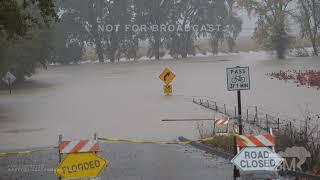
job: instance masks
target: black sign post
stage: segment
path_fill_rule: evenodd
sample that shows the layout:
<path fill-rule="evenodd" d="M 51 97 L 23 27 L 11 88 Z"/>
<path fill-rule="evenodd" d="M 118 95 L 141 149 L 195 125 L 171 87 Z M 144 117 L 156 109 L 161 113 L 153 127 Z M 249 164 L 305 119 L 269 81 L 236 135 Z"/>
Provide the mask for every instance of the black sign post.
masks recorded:
<path fill-rule="evenodd" d="M 238 116 L 237 118 L 238 122 L 239 134 L 242 135 L 243 133 L 242 115 L 241 100 L 241 90 L 249 90 L 250 88 L 250 82 L 249 67 L 244 67 L 236 66 L 238 67 L 231 68 L 227 68 L 227 87 L 228 91 L 237 91 L 237 96 L 238 112 Z M 240 177 L 240 173 L 238 169 L 234 165 L 234 170 L 233 174 L 234 176 L 234 180 L 236 180 L 238 176 L 239 177 Z M 234 136 L 234 149 L 235 155 L 237 155 L 236 138 L 236 136 Z"/>
<path fill-rule="evenodd" d="M 238 116 L 239 130 L 239 134 L 242 135 L 243 133 L 242 117 L 241 101 L 241 92 L 239 89 L 237 92 L 238 108 Z"/>
<path fill-rule="evenodd" d="M 11 81 L 12 80 L 8 79 L 8 83 L 9 89 L 10 94 L 12 94 Z"/>

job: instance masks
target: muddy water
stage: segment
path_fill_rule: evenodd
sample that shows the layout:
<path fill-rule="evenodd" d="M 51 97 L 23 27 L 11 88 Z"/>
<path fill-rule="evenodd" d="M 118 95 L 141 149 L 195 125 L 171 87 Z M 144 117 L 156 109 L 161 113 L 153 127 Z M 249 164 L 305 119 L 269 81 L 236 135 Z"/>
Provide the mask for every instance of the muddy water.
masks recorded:
<path fill-rule="evenodd" d="M 0 149 L 26 148 L 30 147 L 55 145 L 59 134 L 63 134 L 65 138 L 75 139 L 92 137 L 94 132 L 103 137 L 154 140 L 173 140 L 181 135 L 193 139 L 198 137 L 195 123 L 186 122 L 168 123 L 160 122 L 165 118 L 205 118 L 213 116 L 212 112 L 203 109 L 190 102 L 193 96 L 206 96 L 226 104 L 235 104 L 235 92 L 226 92 L 226 83 L 225 68 L 240 65 L 248 65 L 251 69 L 251 90 L 242 92 L 244 105 L 258 105 L 269 111 L 282 113 L 297 117 L 301 116 L 301 109 L 308 108 L 317 113 L 320 106 L 320 91 L 313 88 L 298 87 L 294 84 L 271 79 L 265 76 L 266 73 L 283 69 L 320 69 L 320 59 L 314 58 L 297 59 L 293 58 L 283 61 L 273 60 L 269 55 L 262 53 L 252 53 L 217 57 L 207 57 L 191 58 L 184 61 L 179 60 L 174 61 L 147 62 L 98 65 L 93 64 L 62 66 L 52 66 L 47 70 L 40 70 L 37 74 L 27 81 L 25 87 L 15 89 L 10 96 L 7 91 L 0 91 Z M 158 79 L 158 75 L 166 66 L 170 66 L 177 75 L 173 85 L 174 96 L 163 96 L 162 89 L 162 82 Z"/>

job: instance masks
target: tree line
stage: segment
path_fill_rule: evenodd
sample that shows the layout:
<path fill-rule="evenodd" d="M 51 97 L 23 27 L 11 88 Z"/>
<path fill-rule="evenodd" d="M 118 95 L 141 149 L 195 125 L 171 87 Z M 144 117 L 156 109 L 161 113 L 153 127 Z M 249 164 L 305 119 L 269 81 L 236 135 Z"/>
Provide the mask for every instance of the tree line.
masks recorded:
<path fill-rule="evenodd" d="M 167 49 L 172 57 L 180 57 L 184 58 L 195 53 L 197 47 L 194 43 L 196 39 L 204 37 L 210 38 L 213 53 L 218 53 L 218 45 L 227 38 L 230 43 L 230 49 L 234 49 L 235 40 L 241 30 L 241 19 L 236 16 L 235 12 L 231 12 L 225 0 L 153 0 L 84 0 L 80 1 L 68 0 L 62 0 L 57 3 L 58 9 L 63 12 L 60 18 L 61 22 L 55 26 L 60 31 L 57 34 L 61 40 L 58 46 L 63 47 L 62 51 L 65 51 L 65 44 L 69 45 L 80 53 L 88 45 L 94 46 L 100 63 L 106 59 L 113 63 L 121 57 L 136 59 L 139 48 L 139 43 L 142 41 L 148 42 L 149 48 L 147 53 L 149 58 L 160 59 L 160 49 L 163 48 Z M 133 29 L 133 27 L 140 27 L 138 31 Z M 155 31 L 149 27 L 156 27 Z M 174 27 L 174 30 L 170 30 L 169 27 Z M 65 34 L 63 38 L 61 32 Z M 79 28 L 74 29 L 75 25 Z M 144 27 L 142 31 L 141 27 Z"/>
<path fill-rule="evenodd" d="M 175 58 L 180 57 L 184 58 L 195 53 L 199 48 L 195 42 L 199 39 L 208 39 L 212 54 L 217 54 L 221 42 L 226 42 L 230 52 L 234 51 L 236 40 L 242 29 L 242 22 L 237 13 L 240 7 L 246 9 L 249 15 L 254 16 L 258 18 L 253 36 L 255 40 L 263 49 L 276 51 L 279 58 L 284 58 L 286 51 L 295 40 L 290 34 L 290 18 L 300 26 L 300 36 L 308 40 L 312 45 L 314 55 L 319 56 L 320 7 L 319 0 L 194 0 L 45 0 L 0 0 L 0 72 L 12 71 L 20 79 L 27 75 L 31 75 L 37 66 L 41 65 L 45 66 L 48 62 L 70 63 L 81 61 L 87 47 L 93 47 L 100 63 L 108 60 L 113 63 L 122 58 L 137 59 L 141 42 L 147 42 L 148 46 L 147 56 L 150 58 L 161 59 L 161 49 L 166 49 L 171 56 Z M 162 26 L 167 28 L 172 26 L 176 29 L 172 31 L 161 30 Z M 132 27 L 140 27 L 139 32 Z M 151 28 L 156 25 L 156 31 Z M 117 27 L 111 29 L 107 27 Z"/>
<path fill-rule="evenodd" d="M 312 45 L 314 55 L 319 57 L 320 35 L 320 0 L 276 0 L 278 1 L 270 0 L 239 0 L 238 2 L 239 6 L 246 9 L 248 13 L 257 17 L 258 17 L 253 37 L 264 49 L 276 51 L 278 58 L 283 59 L 285 56 L 286 51 L 294 41 L 294 37 L 289 33 L 292 31 L 290 24 L 290 20 L 293 20 L 299 27 L 301 37 L 308 40 Z"/>

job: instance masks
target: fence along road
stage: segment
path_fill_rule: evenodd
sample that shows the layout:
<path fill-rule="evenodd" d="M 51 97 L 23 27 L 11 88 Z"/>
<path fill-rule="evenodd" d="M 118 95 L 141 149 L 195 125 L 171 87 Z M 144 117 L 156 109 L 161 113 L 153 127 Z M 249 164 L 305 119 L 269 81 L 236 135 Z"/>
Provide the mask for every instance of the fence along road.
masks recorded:
<path fill-rule="evenodd" d="M 284 125 L 280 118 L 270 114 L 260 111 L 257 106 L 253 106 L 251 107 L 243 108 L 242 117 L 244 123 L 254 126 L 264 131 L 268 131 L 269 128 L 272 128 L 276 130 L 281 128 L 282 125 Z M 234 120 L 237 119 L 237 107 L 235 106 L 232 107 L 225 104 L 222 104 L 215 101 L 203 98 L 193 98 L 192 102 L 208 109 L 210 109 L 216 111 L 216 112 L 224 114 Z M 236 120 L 234 123 L 237 124 Z"/>

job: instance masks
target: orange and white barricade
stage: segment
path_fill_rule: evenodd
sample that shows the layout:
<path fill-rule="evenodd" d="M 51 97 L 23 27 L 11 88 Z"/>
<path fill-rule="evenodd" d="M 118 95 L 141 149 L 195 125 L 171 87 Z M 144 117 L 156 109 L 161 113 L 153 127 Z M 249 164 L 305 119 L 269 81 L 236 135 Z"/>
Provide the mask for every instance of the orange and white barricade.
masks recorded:
<path fill-rule="evenodd" d="M 98 152 L 99 150 L 99 145 L 98 141 L 94 140 L 76 140 L 74 141 L 61 141 L 59 145 L 59 147 L 60 153 L 65 154 L 72 153 L 89 152 Z"/>
<path fill-rule="evenodd" d="M 218 125 L 228 125 L 230 120 L 228 116 L 227 118 L 224 118 L 215 120 L 215 124 Z"/>
<path fill-rule="evenodd" d="M 272 129 L 270 129 L 270 133 L 269 134 L 253 135 L 237 135 L 236 138 L 236 143 L 238 152 L 239 152 L 241 148 L 250 147 L 271 147 L 274 152 L 276 151 L 274 150 L 275 144 L 275 138 L 272 132 Z"/>
<path fill-rule="evenodd" d="M 222 126 L 226 126 L 226 130 L 223 132 L 217 132 L 220 133 L 228 133 L 228 131 L 230 119 L 229 117 L 224 117 L 226 118 L 216 119 L 214 121 L 214 132 L 215 130 L 217 125 Z"/>

